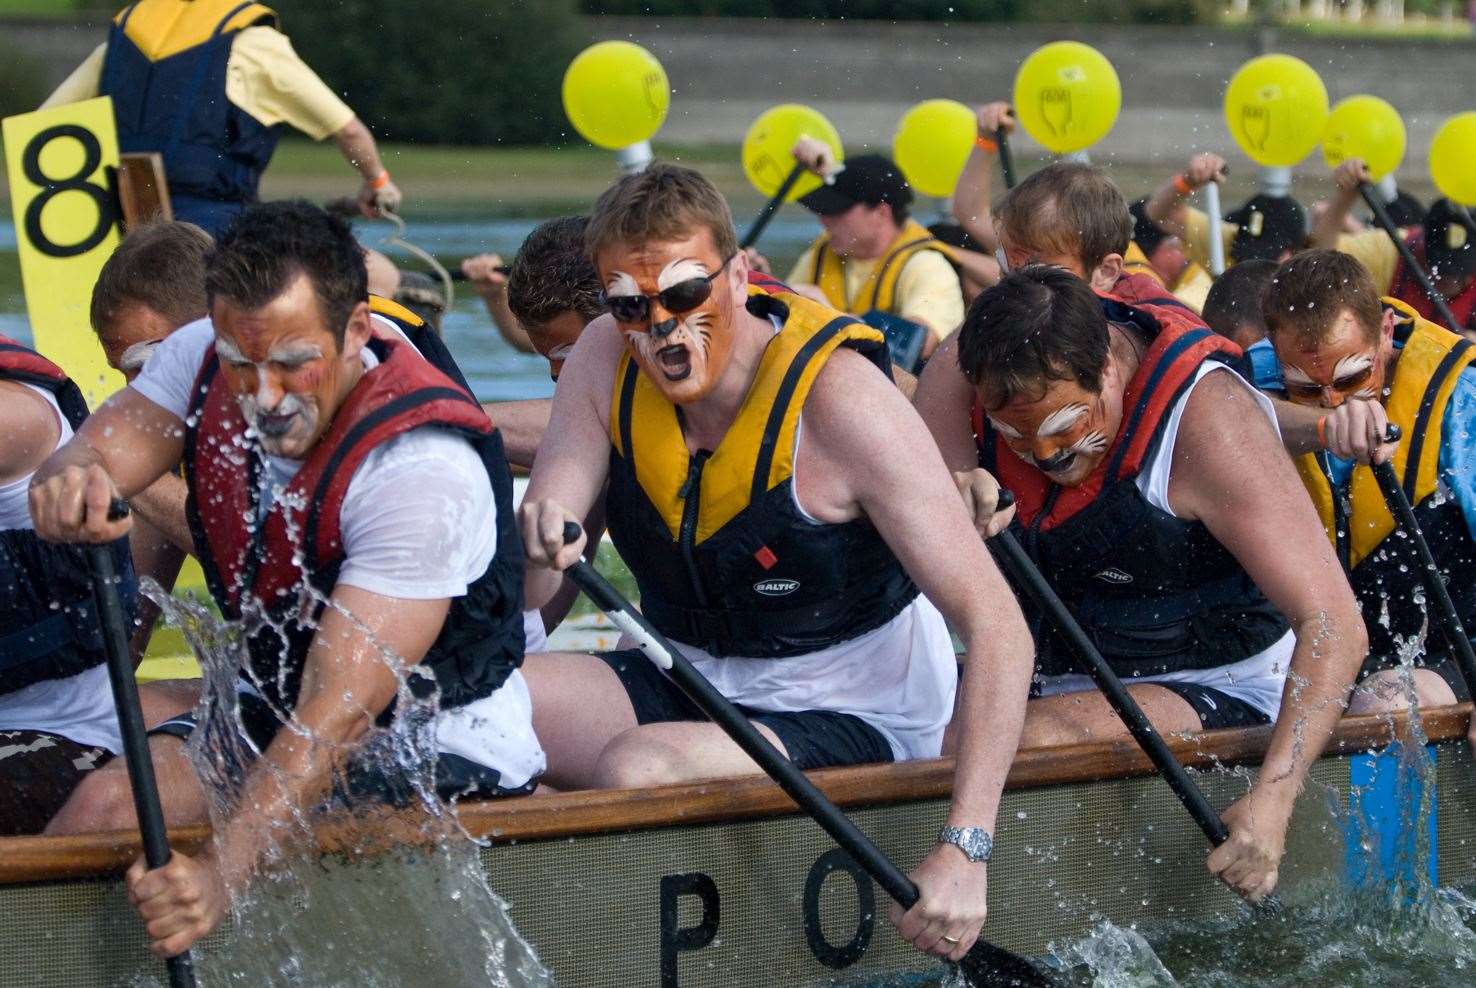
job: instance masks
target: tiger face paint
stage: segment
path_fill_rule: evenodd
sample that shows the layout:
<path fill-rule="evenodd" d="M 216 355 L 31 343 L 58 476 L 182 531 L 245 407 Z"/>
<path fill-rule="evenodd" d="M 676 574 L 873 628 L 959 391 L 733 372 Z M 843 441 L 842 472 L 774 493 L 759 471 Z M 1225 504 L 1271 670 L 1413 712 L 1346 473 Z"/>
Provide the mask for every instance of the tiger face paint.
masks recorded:
<path fill-rule="evenodd" d="M 1113 361 L 1109 360 L 1108 369 L 1103 373 L 1101 394 L 1094 394 L 1073 381 L 1050 381 L 1043 394 L 1035 392 L 1018 396 L 1002 406 L 988 412 L 989 421 L 1016 455 L 1049 476 L 1054 483 L 1071 486 L 1084 482 L 1104 459 L 1121 424 L 1122 410 L 1122 387 Z"/>
<path fill-rule="evenodd" d="M 597 264 L 612 314 L 638 366 L 673 404 L 689 404 L 709 395 L 729 364 L 734 332 L 735 305 L 724 258 L 718 256 L 708 231 L 703 230 L 682 241 L 612 246 L 601 251 Z M 685 299 L 702 296 L 701 301 L 687 309 Z M 642 318 L 630 319 L 634 308 L 645 308 Z M 631 305 L 629 300 L 644 296 L 646 306 Z M 706 281 L 709 291 L 695 290 L 699 281 Z"/>
<path fill-rule="evenodd" d="M 1286 330 L 1274 334 L 1272 340 L 1282 371 L 1288 399 L 1296 403 L 1325 408 L 1335 408 L 1350 399 L 1381 400 L 1392 350 L 1392 313 L 1386 312 L 1384 323 L 1374 341 L 1370 341 L 1368 332 L 1357 320 L 1351 310 L 1344 310 L 1320 339 Z"/>

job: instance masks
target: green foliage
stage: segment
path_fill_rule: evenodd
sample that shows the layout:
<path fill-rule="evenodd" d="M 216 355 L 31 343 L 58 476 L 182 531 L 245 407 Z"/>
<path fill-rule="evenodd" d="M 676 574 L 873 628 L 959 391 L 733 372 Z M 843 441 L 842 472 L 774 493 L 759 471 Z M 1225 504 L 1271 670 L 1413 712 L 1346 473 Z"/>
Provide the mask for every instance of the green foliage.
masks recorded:
<path fill-rule="evenodd" d="M 304 59 L 342 96 L 380 139 L 473 145 L 558 143 L 567 137 L 569 129 L 560 104 L 560 82 L 568 62 L 590 39 L 572 0 L 437 0 L 433 5 L 389 0 L 314 0 L 277 5 L 285 30 Z"/>
<path fill-rule="evenodd" d="M 42 81 L 46 76 L 43 67 L 35 57 L 0 40 L 0 117 L 33 111 L 49 94 L 50 90 Z"/>
<path fill-rule="evenodd" d="M 1058 22 L 1093 21 L 1185 24 L 1213 20 L 1221 6 L 1213 0 L 583 0 L 581 10 L 589 14 L 720 16 L 913 21 L 1009 21 Z"/>

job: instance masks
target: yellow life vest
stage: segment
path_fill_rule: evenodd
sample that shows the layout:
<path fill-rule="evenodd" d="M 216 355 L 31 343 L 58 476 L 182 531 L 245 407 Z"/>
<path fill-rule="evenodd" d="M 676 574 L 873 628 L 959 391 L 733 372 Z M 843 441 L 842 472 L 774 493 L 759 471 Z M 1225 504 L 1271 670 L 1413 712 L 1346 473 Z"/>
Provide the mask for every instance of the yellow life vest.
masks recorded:
<path fill-rule="evenodd" d="M 1422 318 L 1406 303 L 1384 297 L 1383 306 L 1393 310 L 1399 325 L 1395 333 L 1408 332 L 1396 364 L 1389 397 L 1384 405 L 1390 422 L 1398 425 L 1404 434 L 1393 458 L 1393 467 L 1413 505 L 1419 506 L 1437 490 L 1438 463 L 1445 412 L 1461 372 L 1476 359 L 1476 350 L 1456 334 Z M 1331 541 L 1350 570 L 1370 555 L 1394 529 L 1394 521 L 1370 467 L 1361 464 L 1354 467 L 1348 490 L 1346 531 L 1339 532 L 1339 503 L 1318 453 L 1297 456 L 1296 464 Z"/>
<path fill-rule="evenodd" d="M 751 504 L 753 497 L 776 487 L 791 476 L 797 424 L 810 389 L 829 356 L 841 345 L 875 347 L 885 354 L 885 339 L 881 331 L 797 294 L 749 286 L 749 298 L 772 298 L 789 310 L 782 330 L 768 343 L 748 393 L 733 422 L 701 472 L 700 511 L 694 542 L 701 544 Z M 690 456 L 675 407 L 627 354 L 619 362 L 610 414 L 610 436 L 615 449 L 623 457 L 628 446 L 635 450 L 635 475 L 641 489 L 660 513 L 673 539 L 678 538 L 687 498 L 683 496 Z"/>
<path fill-rule="evenodd" d="M 264 21 L 276 25 L 276 12 L 263 4 L 238 0 L 141 0 L 136 4 L 117 13 L 114 23 L 124 25 L 124 33 L 150 61 L 156 62 L 207 42 L 221 28 L 221 33 L 229 33 Z"/>
<path fill-rule="evenodd" d="M 812 245 L 814 260 L 811 279 L 837 310 L 855 315 L 862 315 L 873 310 L 893 313 L 899 305 L 896 295 L 897 284 L 907 262 L 919 252 L 930 250 L 940 253 L 957 269 L 958 259 L 954 249 L 938 240 L 916 220 L 908 219 L 875 264 L 854 298 L 848 297 L 843 257 L 828 247 L 829 234 L 822 235 Z"/>
<path fill-rule="evenodd" d="M 426 323 L 420 316 L 401 304 L 391 299 L 371 293 L 368 298 L 368 302 L 371 312 L 414 327 L 422 326 Z"/>

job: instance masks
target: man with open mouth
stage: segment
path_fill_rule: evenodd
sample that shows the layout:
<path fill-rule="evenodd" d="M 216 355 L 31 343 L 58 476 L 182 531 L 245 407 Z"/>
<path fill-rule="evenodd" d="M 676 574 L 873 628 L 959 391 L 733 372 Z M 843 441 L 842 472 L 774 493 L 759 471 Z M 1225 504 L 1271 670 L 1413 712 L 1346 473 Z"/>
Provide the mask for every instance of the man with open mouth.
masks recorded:
<path fill-rule="evenodd" d="M 964 736 L 949 827 L 914 875 L 923 897 L 900 921 L 901 933 L 921 949 L 958 959 L 972 947 L 984 920 L 987 848 L 1004 778 L 1015 750 L 1028 685 L 1031 645 L 1020 611 L 971 525 L 925 426 L 890 379 L 883 333 L 766 279 L 751 282 L 726 203 L 706 178 L 689 169 L 659 164 L 616 183 L 597 204 L 585 238 L 612 315 L 586 326 L 561 372 L 546 439 L 539 449 L 520 518 L 529 565 L 528 603 L 542 604 L 586 542 L 564 543 L 565 524 L 582 521 L 604 490 L 610 535 L 638 582 L 642 612 L 795 763 L 805 769 L 937 756 L 959 678 L 944 615 L 969 649 L 959 711 Z M 637 650 L 586 656 L 530 656 L 525 667 L 552 785 L 629 787 L 751 773 L 754 763 Z"/>
<path fill-rule="evenodd" d="M 1035 263 L 1009 273 L 973 303 L 956 340 L 928 364 L 916 400 L 984 531 L 999 524 L 993 496 L 979 497 L 985 470 L 1016 495 L 1019 541 L 1161 733 L 1276 724 L 1258 784 L 1223 815 L 1231 837 L 1208 858 L 1211 870 L 1248 899 L 1259 900 L 1274 888 L 1292 806 L 1305 774 L 1336 725 L 1368 641 L 1352 595 L 1301 491 L 1280 441 L 1270 403 L 1231 368 L 1241 351 L 1174 300 L 1126 304 L 1060 267 Z M 1025 744 L 1050 745 L 1125 738 L 1128 730 L 1044 616 L 1036 615 L 1037 690 L 1024 727 Z"/>

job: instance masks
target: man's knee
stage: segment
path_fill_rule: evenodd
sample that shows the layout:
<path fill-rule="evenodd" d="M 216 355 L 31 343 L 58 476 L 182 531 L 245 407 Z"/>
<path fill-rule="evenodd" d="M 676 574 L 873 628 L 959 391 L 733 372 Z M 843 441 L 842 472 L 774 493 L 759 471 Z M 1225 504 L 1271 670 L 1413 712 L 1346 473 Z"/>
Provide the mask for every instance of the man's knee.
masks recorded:
<path fill-rule="evenodd" d="M 682 781 L 690 776 L 691 768 L 689 760 L 680 749 L 652 737 L 649 733 L 637 728 L 618 735 L 605 747 L 596 764 L 594 786 L 601 788 L 643 788 Z"/>
<path fill-rule="evenodd" d="M 59 835 L 136 829 L 137 824 L 128 772 L 117 769 L 105 768 L 90 773 L 82 780 L 46 828 L 47 835 Z"/>

